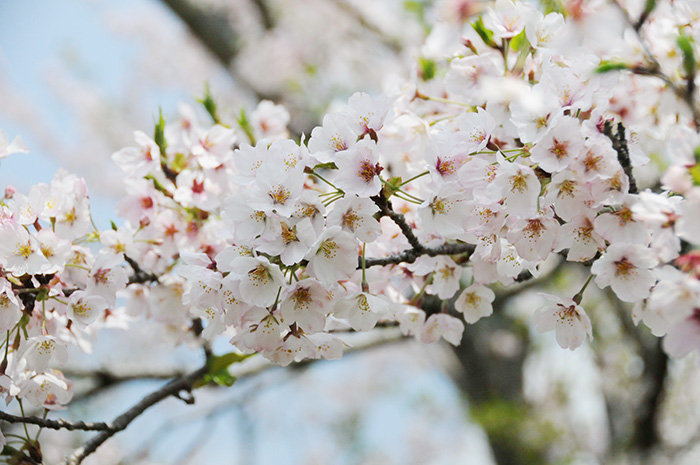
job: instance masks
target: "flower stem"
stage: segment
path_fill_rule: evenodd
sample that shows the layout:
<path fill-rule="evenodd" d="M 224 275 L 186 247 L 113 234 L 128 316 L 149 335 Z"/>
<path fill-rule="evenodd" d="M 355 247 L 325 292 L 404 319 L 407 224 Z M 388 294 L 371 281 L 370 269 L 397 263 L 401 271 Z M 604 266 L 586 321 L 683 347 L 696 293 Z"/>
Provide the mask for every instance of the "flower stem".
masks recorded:
<path fill-rule="evenodd" d="M 573 301 L 577 304 L 575 305 L 580 305 L 581 302 L 583 297 L 583 294 L 585 290 L 591 281 L 593 277 L 592 273 L 586 281 L 583 286 L 580 290 L 573 298 Z"/>
<path fill-rule="evenodd" d="M 425 171 L 421 173 L 408 179 L 408 180 L 402 182 L 398 187 L 401 187 L 415 180 L 428 174 L 429 174 L 429 171 Z"/>

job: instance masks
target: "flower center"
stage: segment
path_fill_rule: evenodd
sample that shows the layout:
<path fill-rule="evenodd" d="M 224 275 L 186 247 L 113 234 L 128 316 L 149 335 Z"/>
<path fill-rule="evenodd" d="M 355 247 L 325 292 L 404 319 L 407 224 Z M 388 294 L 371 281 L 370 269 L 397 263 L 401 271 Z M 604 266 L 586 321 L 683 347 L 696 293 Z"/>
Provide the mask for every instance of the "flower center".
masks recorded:
<path fill-rule="evenodd" d="M 443 198 L 435 198 L 431 204 L 429 205 L 434 214 L 444 214 L 448 213 L 451 209 L 452 202 L 449 201 Z"/>
<path fill-rule="evenodd" d="M 454 174 L 456 170 L 454 160 L 450 159 L 444 160 L 438 156 L 436 164 L 436 170 L 443 176 L 447 175 Z"/>
<path fill-rule="evenodd" d="M 268 192 L 268 193 L 274 204 L 279 204 L 284 205 L 289 198 L 290 197 L 290 193 L 288 189 L 281 185 L 277 185 L 277 186 Z"/>
<path fill-rule="evenodd" d="M 33 252 L 31 245 L 29 241 L 25 242 L 27 243 L 21 244 L 17 244 L 15 252 L 15 254 L 21 256 L 26 259 L 30 256 Z"/>
<path fill-rule="evenodd" d="M 335 257 L 337 253 L 338 247 L 337 243 L 333 239 L 328 239 L 323 241 L 319 247 L 318 253 L 323 253 L 325 257 L 330 259 Z"/>
<path fill-rule="evenodd" d="M 248 272 L 248 275 L 254 286 L 267 283 L 269 278 L 269 274 L 267 268 L 261 264 L 256 267 Z"/>
<path fill-rule="evenodd" d="M 310 293 L 309 288 L 303 287 L 299 287 L 294 293 L 292 297 L 297 307 L 302 307 L 300 308 L 308 309 L 310 304 L 313 300 Z"/>
<path fill-rule="evenodd" d="M 521 172 L 515 175 L 510 178 L 511 189 L 511 193 L 516 191 L 520 193 L 524 193 L 527 189 L 527 179 L 525 175 Z"/>
<path fill-rule="evenodd" d="M 561 159 L 569 154 L 567 150 L 569 144 L 565 141 L 560 141 L 554 137 L 553 141 L 553 145 L 550 147 L 549 151 L 557 157 L 557 159 Z"/>
<path fill-rule="evenodd" d="M 356 213 L 353 209 L 350 209 L 342 215 L 342 225 L 350 230 L 354 232 L 358 224 L 362 222 L 362 220 Z"/>
<path fill-rule="evenodd" d="M 627 257 L 624 257 L 619 260 L 613 263 L 616 267 L 616 276 L 627 277 L 634 274 L 637 267 L 629 261 Z"/>
<path fill-rule="evenodd" d="M 465 303 L 470 307 L 475 308 L 479 306 L 482 300 L 480 296 L 473 292 L 472 292 L 465 294 Z"/>
<path fill-rule="evenodd" d="M 284 245 L 288 245 L 293 242 L 299 242 L 297 235 L 296 225 L 290 228 L 288 224 L 282 221 L 281 226 L 281 234 Z"/>
<path fill-rule="evenodd" d="M 369 183 L 373 180 L 374 176 L 378 173 L 377 172 L 376 168 L 367 158 L 360 163 L 360 167 L 358 171 L 358 175 L 364 182 Z"/>
<path fill-rule="evenodd" d="M 347 145 L 346 144 L 338 134 L 336 134 L 331 137 L 330 141 L 330 145 L 336 152 L 345 150 L 347 149 Z"/>

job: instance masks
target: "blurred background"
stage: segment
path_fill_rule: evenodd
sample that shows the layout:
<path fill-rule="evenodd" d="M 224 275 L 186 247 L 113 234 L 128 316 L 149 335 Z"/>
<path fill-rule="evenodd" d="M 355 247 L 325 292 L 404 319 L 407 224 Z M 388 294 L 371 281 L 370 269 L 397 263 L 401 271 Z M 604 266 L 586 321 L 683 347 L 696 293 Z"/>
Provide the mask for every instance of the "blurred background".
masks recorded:
<path fill-rule="evenodd" d="M 84 462 L 95 464 L 471 464 L 572 464 L 699 463 L 700 375 L 696 356 L 670 363 L 646 329 L 633 327 L 628 310 L 605 292 L 589 289 L 587 309 L 596 330 L 594 342 L 570 353 L 557 347 L 553 334 L 534 334 L 529 322 L 543 289 L 560 293 L 579 288 L 585 277 L 572 268 L 556 267 L 544 279 L 529 281 L 519 293 L 502 291 L 496 299 L 494 316 L 468 328 L 461 346 L 424 345 L 393 337 L 346 355 L 341 361 L 314 363 L 295 368 L 274 368 L 241 377 L 234 387 L 198 390 L 195 407 L 171 398 L 155 407 Z M 409 80 L 426 49 L 458 35 L 470 16 L 484 5 L 465 0 L 64 0 L 4 0 L 0 6 L 0 126 L 11 138 L 21 134 L 31 153 L 1 160 L 0 186 L 14 185 L 22 193 L 38 182 L 49 182 L 59 167 L 84 177 L 91 191 L 92 212 L 100 228 L 107 228 L 123 186 L 120 172 L 111 164 L 111 153 L 133 143 L 133 130 L 151 131 L 159 108 L 174 118 L 182 101 L 193 105 L 208 83 L 224 118 L 231 120 L 243 109 L 253 110 L 261 98 L 284 104 L 292 115 L 290 128 L 294 134 L 308 134 L 328 109 L 358 90 L 377 94 L 386 83 Z M 62 417 L 107 421 L 162 384 L 164 379 L 198 366 L 198 356 L 186 348 L 162 347 L 145 326 L 139 331 L 104 331 L 93 355 L 73 354 L 65 373 L 75 380 L 76 397 Z M 87 437 L 78 433 L 42 432 L 45 463 L 55 463 Z"/>

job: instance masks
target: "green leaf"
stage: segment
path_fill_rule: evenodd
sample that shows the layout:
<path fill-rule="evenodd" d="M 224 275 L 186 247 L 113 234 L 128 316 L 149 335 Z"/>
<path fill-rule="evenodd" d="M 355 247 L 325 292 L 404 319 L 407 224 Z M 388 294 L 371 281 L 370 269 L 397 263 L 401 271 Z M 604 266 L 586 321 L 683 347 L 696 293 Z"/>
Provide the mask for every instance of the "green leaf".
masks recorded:
<path fill-rule="evenodd" d="M 393 177 L 386 181 L 383 187 L 383 192 L 386 199 L 388 199 L 397 192 L 401 189 L 402 181 L 402 177 Z"/>
<path fill-rule="evenodd" d="M 656 0 L 646 0 L 644 9 L 643 14 L 642 14 L 644 18 L 648 17 L 655 8 L 657 3 Z"/>
<path fill-rule="evenodd" d="M 325 163 L 320 163 L 316 165 L 312 168 L 312 172 L 318 169 L 338 169 L 335 163 L 333 162 L 329 162 Z"/>
<path fill-rule="evenodd" d="M 210 90 L 209 84 L 205 82 L 205 94 L 203 98 L 197 101 L 202 104 L 216 125 L 221 123 L 218 113 L 217 105 L 212 96 Z"/>
<path fill-rule="evenodd" d="M 488 46 L 494 48 L 498 48 L 498 46 L 493 40 L 493 32 L 486 28 L 481 17 L 471 24 L 471 26 L 484 42 Z"/>
<path fill-rule="evenodd" d="M 676 41 L 682 55 L 682 64 L 686 79 L 694 77 L 697 67 L 697 63 L 693 46 L 693 39 L 682 31 Z"/>
<path fill-rule="evenodd" d="M 221 386 L 230 387 L 234 384 L 237 378 L 232 375 L 226 370 L 222 370 L 215 373 L 208 374 L 205 378 L 206 380 L 208 377 L 208 381 L 216 384 Z"/>
<path fill-rule="evenodd" d="M 596 68 L 595 72 L 600 74 L 609 72 L 613 71 L 617 71 L 630 69 L 630 67 L 627 63 L 608 61 L 602 61 L 600 65 Z"/>
<path fill-rule="evenodd" d="M 159 108 L 159 115 L 158 120 L 155 126 L 154 135 L 154 140 L 156 144 L 160 150 L 161 160 L 163 160 L 165 156 L 167 147 L 167 142 L 164 135 L 165 123 L 161 108 Z"/>
<path fill-rule="evenodd" d="M 110 219 L 110 223 L 112 230 L 117 231 L 118 229 L 117 225 L 116 225 L 113 220 L 112 222 Z"/>
<path fill-rule="evenodd" d="M 188 163 L 187 158 L 183 153 L 177 152 L 171 164 L 173 170 L 178 173 L 186 168 Z"/>
<path fill-rule="evenodd" d="M 437 66 L 435 61 L 431 59 L 422 57 L 419 60 L 420 76 L 423 81 L 427 81 L 432 79 L 435 77 L 436 71 Z"/>
<path fill-rule="evenodd" d="M 226 369 L 232 364 L 239 363 L 245 360 L 254 354 L 241 354 L 232 352 L 219 356 L 213 356 L 209 359 L 208 364 L 210 372 L 214 372 Z"/>
<path fill-rule="evenodd" d="M 524 30 L 519 34 L 511 39 L 510 45 L 511 49 L 519 53 L 530 49 L 531 46 Z"/>
<path fill-rule="evenodd" d="M 691 175 L 694 185 L 699 186 L 700 186 L 700 163 L 696 164 L 689 169 L 689 172 Z"/>
<path fill-rule="evenodd" d="M 247 117 L 246 113 L 245 108 L 242 108 L 239 117 L 237 121 L 239 125 L 248 138 L 251 145 L 255 145 L 256 142 L 253 129 Z"/>
<path fill-rule="evenodd" d="M 229 373 L 228 369 L 232 364 L 239 363 L 255 354 L 241 354 L 233 352 L 218 356 L 212 356 L 207 360 L 208 371 L 203 377 L 201 381 L 195 384 L 195 389 L 206 385 L 212 383 L 222 386 L 231 387 L 235 382 L 237 378 Z"/>

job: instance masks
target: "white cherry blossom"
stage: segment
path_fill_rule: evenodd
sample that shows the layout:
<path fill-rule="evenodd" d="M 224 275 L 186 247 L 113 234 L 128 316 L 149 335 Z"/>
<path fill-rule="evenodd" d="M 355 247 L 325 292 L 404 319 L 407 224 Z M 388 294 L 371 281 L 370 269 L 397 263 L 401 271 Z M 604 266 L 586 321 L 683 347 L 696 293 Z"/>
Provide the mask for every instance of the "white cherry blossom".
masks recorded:
<path fill-rule="evenodd" d="M 554 330 L 557 343 L 563 348 L 573 350 L 580 346 L 587 337 L 592 341 L 592 327 L 590 319 L 582 307 L 581 307 L 572 299 L 558 297 L 545 294 L 539 294 L 549 301 L 549 303 L 536 311 L 533 318 L 536 330 L 539 332 L 546 332 Z"/>
<path fill-rule="evenodd" d="M 595 276 L 595 282 L 601 289 L 609 285 L 620 299 L 627 302 L 636 302 L 649 296 L 651 287 L 655 284 L 656 279 L 650 269 L 658 263 L 650 250 L 642 245 L 626 243 L 616 243 L 609 246 L 604 254 L 591 266 L 591 271 Z"/>
<path fill-rule="evenodd" d="M 493 313 L 492 303 L 495 299 L 495 293 L 489 288 L 480 284 L 473 284 L 461 292 L 455 301 L 454 305 L 456 310 L 463 314 L 465 322 L 472 324 L 477 322 L 481 318 L 489 316 Z"/>

